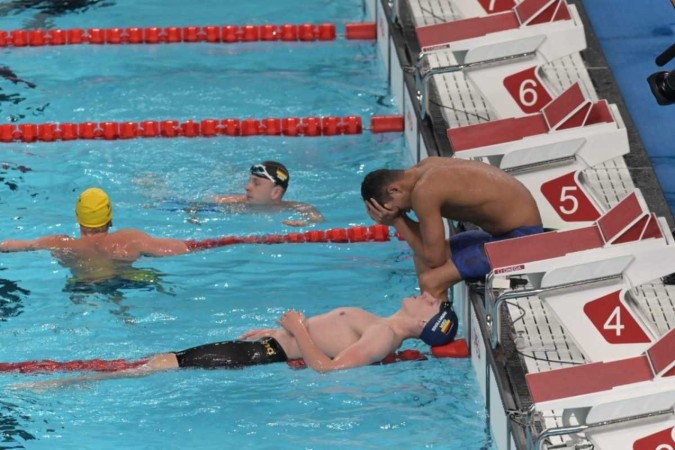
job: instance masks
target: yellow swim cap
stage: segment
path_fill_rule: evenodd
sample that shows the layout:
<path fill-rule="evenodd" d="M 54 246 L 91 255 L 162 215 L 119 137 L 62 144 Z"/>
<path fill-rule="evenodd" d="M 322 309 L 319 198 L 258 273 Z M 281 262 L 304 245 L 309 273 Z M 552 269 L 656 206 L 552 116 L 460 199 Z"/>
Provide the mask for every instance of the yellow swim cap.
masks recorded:
<path fill-rule="evenodd" d="M 89 188 L 82 193 L 78 199 L 76 205 L 76 215 L 78 223 L 82 226 L 93 228 L 101 227 L 109 223 L 112 219 L 112 206 L 108 196 L 101 188 Z"/>

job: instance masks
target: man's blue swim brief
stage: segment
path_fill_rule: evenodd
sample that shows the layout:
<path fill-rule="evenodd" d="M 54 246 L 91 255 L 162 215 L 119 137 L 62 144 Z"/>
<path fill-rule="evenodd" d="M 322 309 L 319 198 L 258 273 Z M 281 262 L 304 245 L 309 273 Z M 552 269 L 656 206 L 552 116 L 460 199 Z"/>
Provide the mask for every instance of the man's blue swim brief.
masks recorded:
<path fill-rule="evenodd" d="M 463 280 L 472 279 L 484 279 L 491 269 L 484 247 L 485 243 L 520 237 L 544 232 L 542 226 L 526 226 L 515 229 L 508 233 L 498 236 L 493 236 L 486 232 L 481 230 L 472 230 L 459 233 L 450 239 L 451 259 L 457 268 Z"/>

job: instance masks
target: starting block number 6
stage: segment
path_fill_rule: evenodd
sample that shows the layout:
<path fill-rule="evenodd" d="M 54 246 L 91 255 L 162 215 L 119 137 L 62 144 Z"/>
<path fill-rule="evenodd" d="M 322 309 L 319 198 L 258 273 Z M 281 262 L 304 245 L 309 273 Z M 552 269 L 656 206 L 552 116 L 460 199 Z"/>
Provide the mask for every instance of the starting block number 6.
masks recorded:
<path fill-rule="evenodd" d="M 537 67 L 532 67 L 518 73 L 506 77 L 503 82 L 505 87 L 522 111 L 527 114 L 538 112 L 553 99 L 537 75 Z"/>

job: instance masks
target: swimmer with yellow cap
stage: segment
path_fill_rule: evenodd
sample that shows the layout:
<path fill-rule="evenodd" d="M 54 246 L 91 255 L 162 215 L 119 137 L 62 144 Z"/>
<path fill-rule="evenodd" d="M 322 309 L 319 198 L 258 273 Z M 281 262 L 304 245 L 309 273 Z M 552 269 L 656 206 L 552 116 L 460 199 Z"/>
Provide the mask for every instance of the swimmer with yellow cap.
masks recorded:
<path fill-rule="evenodd" d="M 94 187 L 84 190 L 76 201 L 75 214 L 80 227 L 80 238 L 63 235 L 46 236 L 31 240 L 8 240 L 0 243 L 0 252 L 10 252 L 46 249 L 50 251 L 65 266 L 70 268 L 74 275 L 94 277 L 110 273 L 112 267 L 116 272 L 121 266 L 128 265 L 142 256 L 167 256 L 183 254 L 190 251 L 185 241 L 171 238 L 156 238 L 138 229 L 125 229 L 114 232 L 108 232 L 112 225 L 113 209 L 110 198 L 103 189 Z"/>
<path fill-rule="evenodd" d="M 77 220 L 81 227 L 90 228 L 98 228 L 105 227 L 109 228 L 112 224 L 113 212 L 112 205 L 109 196 L 100 188 L 94 187 L 85 190 L 80 196 L 77 201 L 75 209 Z"/>

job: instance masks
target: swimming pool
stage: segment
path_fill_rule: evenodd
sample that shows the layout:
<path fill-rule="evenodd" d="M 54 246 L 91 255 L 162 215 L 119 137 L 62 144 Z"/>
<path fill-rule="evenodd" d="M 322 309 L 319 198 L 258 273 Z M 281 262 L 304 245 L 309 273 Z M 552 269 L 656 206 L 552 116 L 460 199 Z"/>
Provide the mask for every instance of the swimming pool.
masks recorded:
<path fill-rule="evenodd" d="M 136 379 L 114 380 L 62 390 L 38 392 L 7 389 L 13 383 L 56 377 L 2 374 L 3 398 L 0 404 L 3 439 L 0 448 L 162 448 L 335 448 L 492 448 L 481 398 L 468 361 L 433 359 L 319 375 L 309 370 L 294 371 L 282 364 L 231 371 L 184 370 Z M 43 359 L 138 358 L 154 353 L 237 337 L 250 328 L 272 327 L 281 312 L 294 307 L 312 315 L 342 305 L 358 305 L 385 316 L 398 308 L 400 299 L 417 289 L 409 251 L 403 242 L 232 246 L 177 257 L 139 260 L 139 283 L 134 289 L 109 287 L 88 293 L 73 288 L 69 273 L 44 252 L 1 255 L 0 361 Z M 208 209 L 193 216 L 181 208 L 219 193 L 241 192 L 250 164 L 263 159 L 278 159 L 288 164 L 292 179 L 287 199 L 312 202 L 328 220 L 319 229 L 370 223 L 360 200 L 359 185 L 364 173 L 382 166 L 399 167 L 410 164 L 401 135 L 364 135 L 323 138 L 262 137 L 197 139 L 141 139 L 126 141 L 83 141 L 1 145 L 6 177 L 15 183 L 15 189 L 0 184 L 1 238 L 30 238 L 49 233 L 76 234 L 72 205 L 81 190 L 93 184 L 107 189 L 114 203 L 116 228 L 139 227 L 155 235 L 197 240 L 217 236 L 297 231 L 280 223 L 288 214 L 228 214 Z M 15 93 L 26 100 L 0 103 L 3 121 L 34 122 L 304 116 L 395 113 L 373 43 L 338 41 L 325 43 L 207 44 L 1 49 L 2 63 L 38 87 L 1 81 L 2 91 Z M 104 26 L 330 22 L 363 21 L 362 2 L 307 1 L 297 8 L 288 2 L 235 4 L 204 0 L 197 9 L 173 0 L 135 5 L 132 1 L 96 2 L 84 11 L 50 19 L 60 28 Z M 1 29 L 15 29 L 37 20 L 36 10 L 0 17 Z M 415 343 L 404 347 L 426 349 Z"/>

